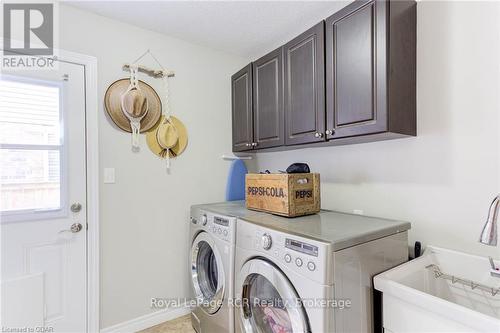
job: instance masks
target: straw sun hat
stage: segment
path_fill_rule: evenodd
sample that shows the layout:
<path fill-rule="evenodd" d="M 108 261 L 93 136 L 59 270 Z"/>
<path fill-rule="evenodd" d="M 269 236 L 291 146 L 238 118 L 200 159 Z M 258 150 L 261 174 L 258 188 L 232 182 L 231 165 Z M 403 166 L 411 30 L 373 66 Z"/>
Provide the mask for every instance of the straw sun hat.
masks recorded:
<path fill-rule="evenodd" d="M 174 116 L 170 116 L 168 119 L 163 115 L 160 120 L 151 130 L 146 133 L 146 141 L 151 151 L 155 154 L 163 158 L 168 154 L 169 158 L 174 158 L 181 154 L 186 148 L 188 140 L 187 132 L 186 128 L 182 122 Z"/>
<path fill-rule="evenodd" d="M 106 92 L 104 100 L 105 108 L 111 119 L 119 128 L 127 132 L 132 132 L 130 117 L 140 118 L 140 133 L 146 132 L 158 124 L 161 114 L 162 107 L 160 98 L 156 92 L 151 86 L 144 82 L 139 80 L 138 85 L 140 89 L 127 91 L 129 88 L 130 80 L 126 78 L 115 81 L 109 86 Z M 124 112 L 128 112 L 128 117 Z"/>

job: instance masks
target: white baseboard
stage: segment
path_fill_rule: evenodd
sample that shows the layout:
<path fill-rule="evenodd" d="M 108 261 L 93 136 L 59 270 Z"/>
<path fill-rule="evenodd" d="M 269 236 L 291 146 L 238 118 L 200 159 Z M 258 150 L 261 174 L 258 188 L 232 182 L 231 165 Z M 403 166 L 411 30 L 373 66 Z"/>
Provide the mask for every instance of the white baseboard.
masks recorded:
<path fill-rule="evenodd" d="M 167 309 L 169 308 L 164 309 L 121 323 L 105 328 L 100 330 L 100 333 L 134 333 L 159 324 L 182 316 L 190 313 L 191 311 L 189 307 L 181 307 L 183 308 Z"/>

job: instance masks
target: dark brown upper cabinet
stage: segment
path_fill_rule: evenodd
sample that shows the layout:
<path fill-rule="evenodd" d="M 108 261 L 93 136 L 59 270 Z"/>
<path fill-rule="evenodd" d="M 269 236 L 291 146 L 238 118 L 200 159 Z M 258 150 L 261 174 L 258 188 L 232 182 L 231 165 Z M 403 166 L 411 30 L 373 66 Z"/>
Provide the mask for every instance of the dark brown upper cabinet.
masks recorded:
<path fill-rule="evenodd" d="M 233 152 L 263 149 L 277 150 L 292 149 L 295 144 L 304 147 L 348 144 L 390 139 L 416 135 L 416 1 L 357 0 L 297 37 L 282 47 L 270 53 L 244 68 L 232 77 Z"/>
<path fill-rule="evenodd" d="M 259 149 L 280 146 L 284 144 L 284 127 L 283 104 L 283 48 L 278 48 L 253 63 L 253 126 L 253 147 Z"/>
<path fill-rule="evenodd" d="M 290 145 L 325 141 L 325 104 L 324 81 L 325 70 L 324 63 L 324 23 L 323 21 L 292 40 L 283 47 L 284 53 L 284 84 L 285 144 Z"/>
<path fill-rule="evenodd" d="M 252 64 L 250 64 L 232 76 L 232 127 L 233 149 L 235 152 L 248 150 L 252 150 L 253 132 L 252 84 Z"/>
<path fill-rule="evenodd" d="M 389 133 L 405 135 L 416 135 L 416 11 L 415 3 L 411 1 L 355 1 L 330 17 L 326 21 L 326 87 L 327 121 L 326 131 L 327 139 L 335 139 L 381 133 Z"/>

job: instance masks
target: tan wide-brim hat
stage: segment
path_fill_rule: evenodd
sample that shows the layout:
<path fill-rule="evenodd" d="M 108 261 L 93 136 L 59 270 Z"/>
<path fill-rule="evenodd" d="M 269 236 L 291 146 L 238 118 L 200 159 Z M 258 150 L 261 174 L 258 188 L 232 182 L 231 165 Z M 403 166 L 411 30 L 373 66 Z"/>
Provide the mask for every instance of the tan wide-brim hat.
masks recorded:
<path fill-rule="evenodd" d="M 130 84 L 130 79 L 126 78 L 115 81 L 109 86 L 106 92 L 104 99 L 105 108 L 112 121 L 121 129 L 127 132 L 132 132 L 129 119 L 123 114 L 121 103 L 121 95 L 126 92 Z M 139 79 L 139 87 L 146 97 L 148 105 L 148 111 L 145 117 L 140 121 L 141 125 L 140 132 L 142 133 L 147 131 L 157 125 L 161 115 L 161 109 L 162 107 L 160 98 L 154 89 L 149 85 Z"/>
<path fill-rule="evenodd" d="M 182 153 L 187 146 L 188 141 L 188 137 L 186 128 L 180 120 L 173 116 L 170 117 L 170 124 L 166 124 L 164 121 L 164 116 L 162 116 L 160 120 L 146 135 L 146 141 L 151 151 L 155 154 L 161 157 L 164 157 L 166 153 L 166 149 L 163 148 L 158 140 L 158 134 L 163 135 L 168 137 L 163 138 L 164 143 L 174 142 L 176 136 L 177 138 L 175 145 L 171 147 L 168 151 L 170 158 L 174 158 Z M 168 126 L 172 126 L 176 127 L 174 131 L 168 129 Z"/>

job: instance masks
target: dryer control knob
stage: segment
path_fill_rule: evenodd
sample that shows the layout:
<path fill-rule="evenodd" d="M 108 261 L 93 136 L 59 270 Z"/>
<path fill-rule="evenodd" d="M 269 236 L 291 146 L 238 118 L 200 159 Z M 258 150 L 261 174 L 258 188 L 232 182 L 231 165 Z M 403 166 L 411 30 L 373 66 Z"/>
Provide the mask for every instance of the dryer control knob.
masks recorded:
<path fill-rule="evenodd" d="M 207 215 L 205 214 L 203 214 L 201 218 L 202 225 L 205 226 L 207 224 L 208 220 Z"/>
<path fill-rule="evenodd" d="M 314 271 L 316 268 L 316 267 L 315 263 L 310 261 L 309 263 L 308 261 L 307 267 L 310 271 Z"/>
<path fill-rule="evenodd" d="M 272 240 L 271 236 L 267 234 L 263 234 L 262 239 L 262 246 L 265 250 L 269 250 L 272 246 Z"/>
<path fill-rule="evenodd" d="M 303 264 L 303 262 L 301 258 L 297 258 L 295 261 L 296 265 L 299 267 L 301 267 Z"/>

